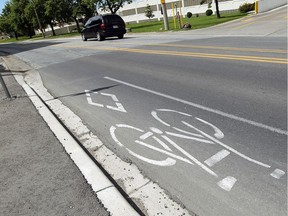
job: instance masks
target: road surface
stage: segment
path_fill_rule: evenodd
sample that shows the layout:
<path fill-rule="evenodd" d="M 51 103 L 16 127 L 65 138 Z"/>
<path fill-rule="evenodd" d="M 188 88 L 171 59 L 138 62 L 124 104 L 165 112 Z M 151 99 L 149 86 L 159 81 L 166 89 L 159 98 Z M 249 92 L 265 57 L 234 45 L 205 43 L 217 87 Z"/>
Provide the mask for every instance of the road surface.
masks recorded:
<path fill-rule="evenodd" d="M 1 49 L 11 52 L 34 66 L 40 73 L 45 86 L 55 99 L 59 99 L 81 118 L 91 131 L 99 137 L 105 145 L 123 160 L 135 164 L 145 176 L 160 185 L 171 198 L 187 208 L 191 214 L 206 215 L 287 215 L 287 29 L 287 7 L 273 12 L 257 16 L 252 16 L 227 24 L 202 30 L 172 33 L 134 34 L 127 35 L 123 40 L 110 39 L 100 42 L 93 40 L 82 42 L 79 38 L 23 43 L 17 46 L 11 45 L 0 45 Z"/>

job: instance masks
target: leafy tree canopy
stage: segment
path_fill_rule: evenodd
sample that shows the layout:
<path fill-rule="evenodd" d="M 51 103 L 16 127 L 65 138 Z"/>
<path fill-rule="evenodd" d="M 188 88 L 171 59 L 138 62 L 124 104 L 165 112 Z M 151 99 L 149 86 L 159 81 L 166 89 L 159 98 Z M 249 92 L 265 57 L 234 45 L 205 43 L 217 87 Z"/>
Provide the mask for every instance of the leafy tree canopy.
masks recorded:
<path fill-rule="evenodd" d="M 99 8 L 103 10 L 104 11 L 109 11 L 112 13 L 110 14 L 115 14 L 125 3 L 129 4 L 133 1 L 131 0 L 99 0 L 98 4 Z"/>

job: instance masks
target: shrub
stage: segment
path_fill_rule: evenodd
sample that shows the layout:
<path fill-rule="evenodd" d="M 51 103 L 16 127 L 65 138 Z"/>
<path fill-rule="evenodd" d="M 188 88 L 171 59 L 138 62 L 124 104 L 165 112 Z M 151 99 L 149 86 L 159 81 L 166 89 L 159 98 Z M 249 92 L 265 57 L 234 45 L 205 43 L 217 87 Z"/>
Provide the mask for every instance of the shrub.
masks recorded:
<path fill-rule="evenodd" d="M 192 17 L 192 13 L 191 12 L 187 12 L 187 17 L 190 18 Z"/>
<path fill-rule="evenodd" d="M 246 3 L 244 4 L 243 4 L 239 7 L 239 11 L 242 13 L 247 13 L 247 12 L 255 10 L 255 3 L 250 3 L 252 4 Z"/>
<path fill-rule="evenodd" d="M 186 23 L 181 27 L 184 29 L 191 29 L 191 27 L 192 27 L 190 23 Z"/>
<path fill-rule="evenodd" d="M 149 19 L 149 20 L 155 16 L 153 13 L 153 10 L 150 5 L 147 4 L 146 8 L 144 12 L 146 17 L 150 18 Z"/>
<path fill-rule="evenodd" d="M 206 12 L 206 16 L 211 16 L 213 13 L 214 12 L 210 9 L 209 8 Z"/>

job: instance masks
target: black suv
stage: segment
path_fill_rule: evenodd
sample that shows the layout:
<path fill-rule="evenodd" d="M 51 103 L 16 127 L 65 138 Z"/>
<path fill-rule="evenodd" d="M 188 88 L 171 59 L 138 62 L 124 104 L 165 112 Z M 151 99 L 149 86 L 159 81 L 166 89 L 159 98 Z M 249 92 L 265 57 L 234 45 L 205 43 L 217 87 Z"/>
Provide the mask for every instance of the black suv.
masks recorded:
<path fill-rule="evenodd" d="M 99 15 L 92 17 L 88 20 L 84 26 L 84 27 L 81 32 L 82 40 L 85 41 L 90 38 L 97 38 L 99 42 L 100 41 L 104 40 L 106 36 L 107 37 L 111 37 L 116 36 L 121 40 L 126 32 L 125 24 L 123 20 L 120 16 L 114 14 L 110 15 Z"/>

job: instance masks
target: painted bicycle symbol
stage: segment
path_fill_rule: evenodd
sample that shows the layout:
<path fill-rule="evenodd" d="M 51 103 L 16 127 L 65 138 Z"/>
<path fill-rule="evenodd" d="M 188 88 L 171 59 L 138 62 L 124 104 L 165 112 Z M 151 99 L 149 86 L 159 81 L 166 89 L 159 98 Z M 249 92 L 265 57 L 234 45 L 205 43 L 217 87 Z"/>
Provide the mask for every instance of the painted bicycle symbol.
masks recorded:
<path fill-rule="evenodd" d="M 251 158 L 230 147 L 221 141 L 224 137 L 224 133 L 214 125 L 200 118 L 198 118 L 186 113 L 168 109 L 158 109 L 151 112 L 153 118 L 170 129 L 169 131 L 162 131 L 155 127 L 150 127 L 148 131 L 126 124 L 118 124 L 110 127 L 110 133 L 114 141 L 120 146 L 126 149 L 130 154 L 139 159 L 153 165 L 164 166 L 172 166 L 176 164 L 177 160 L 193 165 L 197 165 L 205 171 L 216 178 L 220 176 L 211 169 L 215 164 L 220 162 L 225 158 L 232 153 L 250 162 L 270 170 L 271 166 Z M 222 149 L 202 162 L 193 156 L 175 142 L 172 137 L 183 139 L 210 145 L 218 144 Z M 126 146 L 117 138 L 116 131 L 122 129 L 128 129 L 133 131 L 139 133 L 139 136 L 134 142 L 139 145 L 166 156 L 165 159 L 161 159 L 157 160 L 147 157 L 142 154 L 137 153 Z M 160 116 L 164 113 L 175 113 L 181 116 L 191 118 L 196 122 L 210 128 L 211 132 L 212 130 L 214 135 L 210 135 L 202 130 L 183 120 L 180 122 L 188 129 L 184 130 L 178 127 L 174 127 L 162 118 Z M 237 180 L 234 176 L 227 176 L 216 183 L 217 185 L 224 190 L 229 191 L 232 189 Z M 279 169 L 275 169 L 270 175 L 277 179 L 279 179 L 286 173 Z M 158 147 L 147 142 L 152 140 L 156 141 L 159 144 Z M 177 149 L 180 155 L 173 152 L 172 148 Z M 177 132 L 170 132 L 175 131 Z"/>

